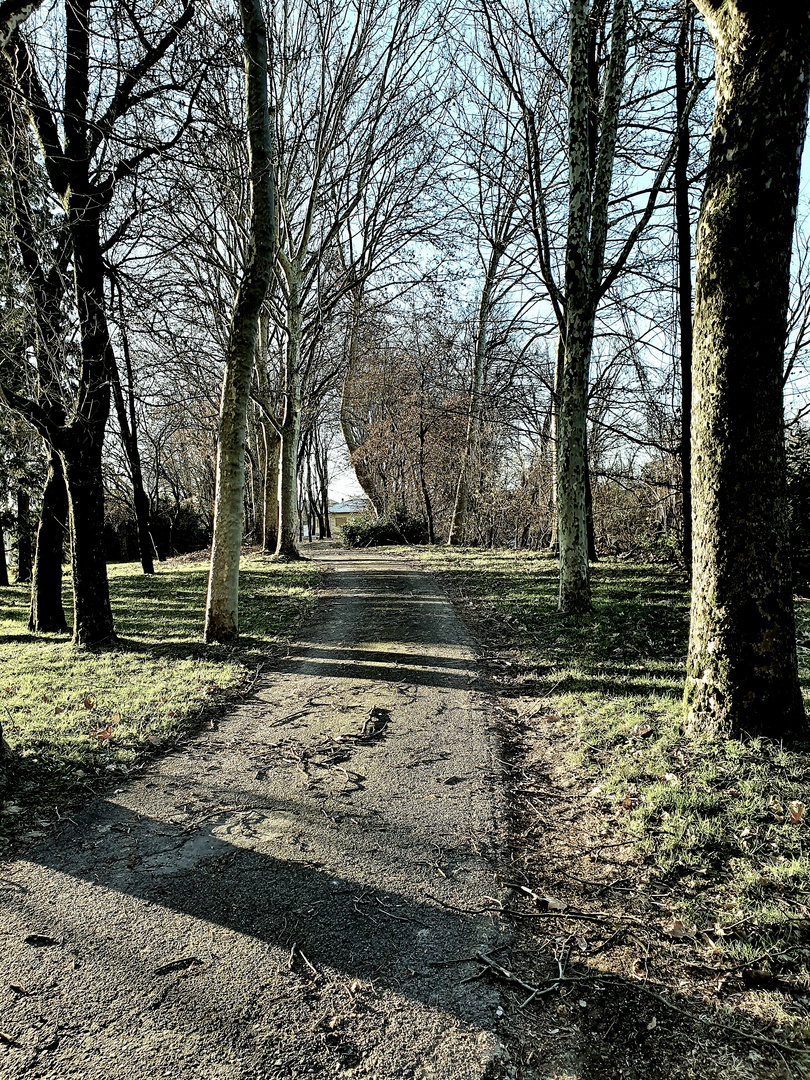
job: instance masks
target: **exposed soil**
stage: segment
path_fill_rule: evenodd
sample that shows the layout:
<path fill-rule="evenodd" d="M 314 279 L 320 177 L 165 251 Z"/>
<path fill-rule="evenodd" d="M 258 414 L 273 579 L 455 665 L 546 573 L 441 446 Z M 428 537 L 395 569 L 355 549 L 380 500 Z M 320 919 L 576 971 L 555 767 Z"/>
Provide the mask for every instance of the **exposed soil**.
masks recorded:
<path fill-rule="evenodd" d="M 323 552 L 333 569 L 315 619 L 289 653 L 271 660 L 244 706 L 133 781 L 92 803 L 63 826 L 58 837 L 0 870 L 2 977 L 0 984 L 0 1072 L 6 1077 L 290 1078 L 331 1076 L 452 1080 L 501 1076 L 511 1070 L 498 1037 L 499 989 L 478 976 L 477 952 L 496 957 L 502 944 L 496 871 L 502 839 L 500 773 L 493 732 L 479 689 L 474 651 L 448 600 L 426 575 L 374 555 Z"/>

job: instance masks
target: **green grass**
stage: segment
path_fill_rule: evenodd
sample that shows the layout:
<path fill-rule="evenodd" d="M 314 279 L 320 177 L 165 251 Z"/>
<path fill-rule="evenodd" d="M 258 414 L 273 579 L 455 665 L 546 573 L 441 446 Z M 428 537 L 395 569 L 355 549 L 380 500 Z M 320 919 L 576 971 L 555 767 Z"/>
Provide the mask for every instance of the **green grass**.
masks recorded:
<path fill-rule="evenodd" d="M 250 676 L 271 647 L 292 633 L 301 617 L 309 610 L 320 571 L 310 562 L 277 564 L 260 555 L 243 558 L 240 580 L 240 639 L 234 646 L 204 645 L 201 640 L 207 581 L 208 562 L 171 562 L 160 567 L 155 577 L 145 577 L 136 563 L 109 566 L 111 597 L 119 643 L 115 648 L 86 652 L 72 648 L 67 635 L 31 635 L 27 629 L 29 590 L 23 586 L 0 587 L 0 724 L 12 752 L 5 775 L 5 791 L 0 790 L 0 854 L 21 834 L 33 840 L 41 827 L 106 779 L 128 775 L 150 753 L 173 744 L 179 735 L 199 723 L 207 708 Z M 65 592 L 65 609 L 70 610 L 71 596 Z"/>
<path fill-rule="evenodd" d="M 688 589 L 683 573 L 674 567 L 606 559 L 593 567 L 594 613 L 581 620 L 556 613 L 557 562 L 546 554 L 408 549 L 481 615 L 486 639 L 486 610 L 491 607 L 507 618 L 511 643 L 520 650 L 516 681 L 504 691 L 549 699 L 549 709 L 569 721 L 578 741 L 577 763 L 593 778 L 605 813 L 622 822 L 644 856 L 649 877 L 670 886 L 673 907 L 685 924 L 700 931 L 743 922 L 736 932 L 716 938 L 729 963 L 754 961 L 780 975 L 798 975 L 807 986 L 810 978 L 810 841 L 810 744 L 788 748 L 761 738 L 744 741 L 688 737 L 682 727 L 682 697 L 688 629 Z M 810 637 L 810 601 L 797 601 L 798 640 Z M 800 651 L 801 678 L 806 701 L 810 687 L 810 666 L 805 652 Z M 809 803 L 799 823 L 791 823 L 790 802 Z"/>

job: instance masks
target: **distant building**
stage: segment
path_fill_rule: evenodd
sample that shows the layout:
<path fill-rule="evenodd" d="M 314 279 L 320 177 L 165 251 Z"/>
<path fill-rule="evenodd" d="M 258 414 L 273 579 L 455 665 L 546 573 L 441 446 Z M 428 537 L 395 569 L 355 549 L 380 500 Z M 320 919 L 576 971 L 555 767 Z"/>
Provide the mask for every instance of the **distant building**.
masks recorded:
<path fill-rule="evenodd" d="M 371 508 L 370 500 L 361 495 L 339 503 L 331 504 L 328 509 L 330 528 L 334 535 L 339 527 L 357 519 L 367 513 Z"/>

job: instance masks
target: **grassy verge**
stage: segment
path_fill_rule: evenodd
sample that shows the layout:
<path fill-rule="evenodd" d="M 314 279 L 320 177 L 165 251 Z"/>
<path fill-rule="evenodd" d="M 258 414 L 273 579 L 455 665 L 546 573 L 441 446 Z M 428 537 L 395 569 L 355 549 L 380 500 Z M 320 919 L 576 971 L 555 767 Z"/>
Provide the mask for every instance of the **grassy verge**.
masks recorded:
<path fill-rule="evenodd" d="M 56 817 L 107 780 L 132 773 L 150 752 L 172 745 L 178 736 L 200 722 L 207 709 L 250 676 L 270 648 L 287 637 L 310 606 L 320 570 L 311 562 L 275 564 L 260 554 L 243 558 L 240 585 L 240 640 L 235 646 L 205 646 L 201 640 L 208 562 L 172 560 L 151 579 L 143 576 L 137 563 L 109 567 L 112 603 L 120 642 L 116 648 L 95 652 L 73 650 L 66 636 L 28 634 L 28 589 L 22 585 L 0 588 L 0 721 L 10 751 L 0 797 L 0 856 L 18 839 L 36 840 Z"/>
<path fill-rule="evenodd" d="M 763 739 L 737 741 L 686 737 L 682 728 L 681 700 L 688 628 L 688 592 L 683 574 L 675 568 L 606 559 L 594 568 L 595 613 L 582 621 L 556 613 L 557 564 L 544 554 L 408 549 L 467 605 L 485 641 L 491 612 L 518 656 L 509 691 L 548 700 L 548 707 L 577 731 L 579 765 L 594 782 L 593 793 L 606 814 L 623 824 L 644 856 L 649 877 L 667 884 L 684 933 L 694 934 L 729 966 L 738 965 L 790 983 L 803 994 L 810 990 L 810 809 L 810 744 L 789 749 Z M 799 642 L 810 638 L 810 601 L 798 601 Z M 808 654 L 800 649 L 801 676 L 806 697 L 810 683 Z"/>

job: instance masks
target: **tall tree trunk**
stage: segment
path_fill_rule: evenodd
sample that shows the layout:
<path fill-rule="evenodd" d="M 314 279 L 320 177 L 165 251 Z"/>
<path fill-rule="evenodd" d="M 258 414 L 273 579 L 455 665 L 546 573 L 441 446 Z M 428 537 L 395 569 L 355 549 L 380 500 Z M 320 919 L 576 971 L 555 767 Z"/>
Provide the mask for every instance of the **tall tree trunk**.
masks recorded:
<path fill-rule="evenodd" d="M 568 95 L 569 203 L 565 280 L 566 315 L 564 360 L 558 385 L 557 444 L 557 525 L 560 563 L 559 610 L 564 613 L 579 613 L 591 609 L 585 509 L 587 387 L 593 328 L 589 265 L 589 239 L 591 219 L 588 84 L 589 37 L 588 30 L 589 0 L 571 0 L 569 22 Z"/>
<path fill-rule="evenodd" d="M 68 498 L 61 461 L 58 454 L 51 449 L 47 479 L 43 492 L 41 513 L 37 535 L 32 584 L 29 630 L 40 633 L 46 632 L 63 633 L 67 631 L 67 624 L 62 601 L 62 564 L 68 519 Z"/>
<path fill-rule="evenodd" d="M 30 583 L 32 579 L 32 555 L 30 511 L 30 494 L 22 488 L 17 488 L 17 513 L 15 529 L 15 534 L 17 553 L 17 583 Z"/>
<path fill-rule="evenodd" d="M 135 514 L 141 564 L 144 575 L 154 575 L 153 553 L 156 547 L 152 536 L 150 503 L 144 487 L 140 455 L 137 438 L 137 418 L 135 410 L 134 379 L 123 307 L 123 296 L 119 286 L 118 290 L 119 312 L 119 326 L 122 338 L 122 348 L 127 374 L 127 403 L 125 400 L 117 365 L 113 364 L 111 375 L 111 382 L 122 444 L 126 453 L 133 490 L 133 503 Z"/>
<path fill-rule="evenodd" d="M 593 509 L 593 499 L 590 464 L 588 454 L 587 432 L 586 435 L 585 480 L 585 506 L 586 528 L 588 558 L 590 563 L 598 561 L 598 554 L 596 549 L 594 516 Z"/>
<path fill-rule="evenodd" d="M 318 467 L 319 493 L 319 520 L 322 524 L 322 530 L 321 539 L 331 539 L 331 532 L 329 520 L 329 500 L 328 496 L 329 468 L 328 453 L 325 447 L 320 452 Z"/>
<path fill-rule="evenodd" d="M 132 175 L 144 153 L 137 138 L 130 159 L 119 159 L 112 169 L 98 171 L 97 150 L 109 133 L 96 115 L 88 116 L 91 90 L 100 63 L 97 42 L 90 43 L 93 32 L 92 0 L 73 0 L 64 7 L 61 56 L 64 62 L 64 93 L 58 106 L 52 105 L 24 39 L 16 39 L 13 50 L 3 52 L 4 77 L 13 79 L 45 160 L 45 170 L 52 192 L 60 200 L 71 244 L 64 250 L 72 254 L 76 311 L 81 339 L 81 357 L 72 414 L 66 421 L 58 394 L 52 397 L 45 388 L 33 402 L 0 384 L 0 395 L 8 406 L 28 421 L 61 455 L 68 492 L 72 534 L 74 603 L 73 643 L 95 646 L 115 638 L 102 540 L 104 499 L 101 469 L 103 443 L 110 402 L 110 380 L 113 358 L 106 315 L 100 222 L 112 199 L 117 177 Z M 139 82 L 165 57 L 193 16 L 194 5 L 187 2 L 158 45 L 148 47 L 140 61 L 131 68 L 104 116 L 114 125 L 142 97 L 135 91 Z M 47 353 L 55 323 L 40 341 Z M 57 272 L 68 262 L 57 257 L 52 267 Z"/>
<path fill-rule="evenodd" d="M 679 452 L 681 472 L 682 508 L 682 555 L 687 571 L 691 574 L 692 552 L 691 455 L 690 430 L 691 426 L 692 368 L 692 269 L 691 216 L 689 198 L 688 168 L 690 156 L 690 139 L 688 122 L 685 119 L 674 163 L 674 186 L 678 267 L 679 328 L 681 388 L 681 436 Z M 675 58 L 676 110 L 679 117 L 685 116 L 688 90 L 686 72 L 686 59 L 692 22 L 691 3 L 685 7 Z"/>
<path fill-rule="evenodd" d="M 0 525 L 0 586 L 5 587 L 9 585 L 8 568 L 4 535 L 2 525 Z"/>
<path fill-rule="evenodd" d="M 280 437 L 269 420 L 264 417 L 261 421 L 264 443 L 265 471 L 263 484 L 264 498 L 262 524 L 262 551 L 268 554 L 275 553 L 278 541 L 279 475 L 279 462 L 281 443 Z"/>
<path fill-rule="evenodd" d="M 272 277 L 276 233 L 272 141 L 268 105 L 267 39 L 261 0 L 240 0 L 239 6 L 244 38 L 247 120 L 250 167 L 251 199 L 250 232 L 247 262 L 235 302 L 228 342 L 221 400 L 218 444 L 214 527 L 204 633 L 206 643 L 232 640 L 238 636 L 238 594 L 243 515 L 244 470 L 247 408 L 261 313 Z"/>
<path fill-rule="evenodd" d="M 549 551 L 558 552 L 558 514 L 557 481 L 559 434 L 559 395 L 562 382 L 565 354 L 565 336 L 563 332 L 558 335 L 555 361 L 554 378 L 551 396 L 551 476 L 550 507 L 552 513 L 549 544 Z"/>
<path fill-rule="evenodd" d="M 359 328 L 362 304 L 362 286 L 357 284 L 352 293 L 351 323 L 346 373 L 343 381 L 340 410 L 340 424 L 357 480 L 370 502 L 375 514 L 379 519 L 385 512 L 385 500 L 363 455 L 362 443 L 356 437 L 352 422 L 351 395 L 356 374 L 359 352 Z"/>
<path fill-rule="evenodd" d="M 154 545 L 151 533 L 150 510 L 149 499 L 144 489 L 140 458 L 136 435 L 128 423 L 122 390 L 116 367 L 111 381 L 120 430 L 121 439 L 128 461 L 133 492 L 133 505 L 135 513 L 140 558 L 143 573 L 147 575 L 155 574 L 153 557 Z"/>
<path fill-rule="evenodd" d="M 72 439 L 69 448 L 61 452 L 64 474 L 68 492 L 74 602 L 73 621 L 73 643 L 80 646 L 95 647 L 115 640 L 103 540 L 104 500 L 101 468 L 102 443 L 91 431 L 87 440 Z"/>
<path fill-rule="evenodd" d="M 798 682 L 786 494 L 782 380 L 791 253 L 810 78 L 810 12 L 806 5 L 698 1 L 716 45 L 715 111 L 705 190 L 698 227 L 694 335 L 692 421 L 693 529 L 693 589 L 685 697 L 688 727 L 699 731 L 787 738 L 804 733 L 806 721 Z"/>
<path fill-rule="evenodd" d="M 300 559 L 297 543 L 299 530 L 297 470 L 301 415 L 301 342 L 302 337 L 301 284 L 300 264 L 294 263 L 291 269 L 289 288 L 286 355 L 285 360 L 285 398 L 284 417 L 281 429 L 281 443 L 279 489 L 279 524 L 276 556 L 282 559 Z"/>
<path fill-rule="evenodd" d="M 80 646 L 93 647 L 116 641 L 103 542 L 104 510 L 104 490 L 102 472 L 102 451 L 110 404 L 110 375 L 114 362 L 104 302 L 104 283 L 100 236 L 100 216 L 102 208 L 95 193 L 77 194 L 70 215 L 73 246 L 76 301 L 81 328 L 82 368 L 80 374 L 80 389 L 74 414 L 52 443 L 61 456 L 69 503 L 69 517 L 72 541 L 72 568 L 74 603 L 73 622 L 73 643 Z"/>
<path fill-rule="evenodd" d="M 488 336 L 488 322 L 492 305 L 492 296 L 499 264 L 505 249 L 502 243 L 493 243 L 491 249 L 480 297 L 476 327 L 473 377 L 463 453 L 456 490 L 448 543 L 452 546 L 462 544 L 468 499 L 470 465 L 474 452 L 481 420 L 483 378 Z"/>
<path fill-rule="evenodd" d="M 557 516 L 560 565 L 559 612 L 575 614 L 590 611 L 591 603 L 588 563 L 588 537 L 586 507 L 587 471 L 587 396 L 595 317 L 601 283 L 608 224 L 608 207 L 627 51 L 627 0 L 615 0 L 611 28 L 611 50 L 606 77 L 599 144 L 593 165 L 590 152 L 588 0 L 571 0 L 568 72 L 569 142 L 569 208 L 565 276 L 565 350 L 558 393 L 557 467 Z"/>

